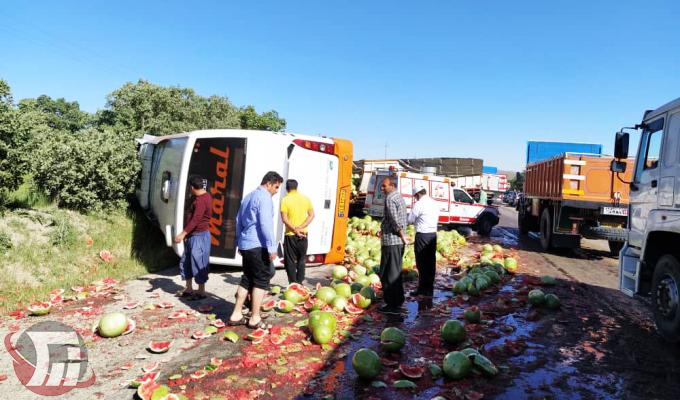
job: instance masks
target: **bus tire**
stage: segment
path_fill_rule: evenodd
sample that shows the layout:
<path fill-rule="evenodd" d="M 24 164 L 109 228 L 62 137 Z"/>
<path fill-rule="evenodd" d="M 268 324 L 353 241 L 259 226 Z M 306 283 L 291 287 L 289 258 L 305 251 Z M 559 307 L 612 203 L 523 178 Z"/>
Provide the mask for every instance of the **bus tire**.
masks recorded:
<path fill-rule="evenodd" d="M 549 208 L 545 208 L 541 216 L 540 223 L 540 240 L 541 246 L 544 251 L 548 251 L 553 248 L 552 241 L 552 233 L 553 235 L 552 226 L 552 221 L 551 214 Z"/>
<path fill-rule="evenodd" d="M 667 255 L 660 257 L 655 266 L 652 282 L 652 304 L 654 312 L 654 318 L 657 330 L 662 337 L 667 341 L 671 343 L 676 343 L 680 342 L 680 264 L 676 258 L 672 255 Z"/>

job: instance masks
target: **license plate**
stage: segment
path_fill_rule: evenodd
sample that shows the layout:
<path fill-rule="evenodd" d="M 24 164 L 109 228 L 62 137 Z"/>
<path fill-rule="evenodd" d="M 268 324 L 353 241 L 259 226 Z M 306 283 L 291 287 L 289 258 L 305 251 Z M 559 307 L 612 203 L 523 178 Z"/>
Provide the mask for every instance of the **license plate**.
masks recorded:
<path fill-rule="evenodd" d="M 603 207 L 602 212 L 602 214 L 607 215 L 624 216 L 628 216 L 628 210 L 627 208 L 615 207 Z"/>

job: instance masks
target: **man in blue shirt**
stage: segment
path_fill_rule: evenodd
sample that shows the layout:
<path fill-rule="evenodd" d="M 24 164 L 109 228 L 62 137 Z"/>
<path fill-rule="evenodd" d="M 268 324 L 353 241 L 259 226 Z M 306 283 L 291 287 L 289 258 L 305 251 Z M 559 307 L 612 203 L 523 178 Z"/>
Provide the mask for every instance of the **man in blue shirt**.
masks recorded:
<path fill-rule="evenodd" d="M 277 245 L 273 225 L 275 212 L 272 198 L 278 191 L 283 179 L 277 172 L 269 171 L 263 178 L 259 187 L 245 197 L 241 203 L 236 219 L 236 239 L 238 248 L 243 260 L 243 274 L 236 295 L 236 304 L 229 320 L 229 326 L 244 325 L 252 329 L 267 327 L 262 321 L 260 314 L 261 304 L 265 294 L 269 291 L 270 281 L 274 274 L 272 262 L 277 258 Z M 247 324 L 242 312 L 242 308 L 249 293 L 251 297 L 251 315 Z"/>

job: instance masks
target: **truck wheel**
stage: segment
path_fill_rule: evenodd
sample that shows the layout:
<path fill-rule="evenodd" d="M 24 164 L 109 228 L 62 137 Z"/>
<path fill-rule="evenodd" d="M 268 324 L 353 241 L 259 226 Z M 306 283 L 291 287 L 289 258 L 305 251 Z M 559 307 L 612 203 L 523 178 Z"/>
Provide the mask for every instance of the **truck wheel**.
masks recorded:
<path fill-rule="evenodd" d="M 664 255 L 657 261 L 654 272 L 652 283 L 652 305 L 654 309 L 654 317 L 657 329 L 661 336 L 666 340 L 672 343 L 680 343 L 680 264 L 674 256 L 670 255 Z"/>
<path fill-rule="evenodd" d="M 483 216 L 477 223 L 477 233 L 480 235 L 485 236 L 489 236 L 494 225 L 493 224 L 491 219 L 487 216 Z"/>
<path fill-rule="evenodd" d="M 625 243 L 625 242 L 609 240 L 608 242 L 611 255 L 614 256 L 618 257 L 619 253 L 623 247 Z"/>
<path fill-rule="evenodd" d="M 552 229 L 551 216 L 550 212 L 548 208 L 545 208 L 541 216 L 540 225 L 540 234 L 541 232 L 540 240 L 541 246 L 545 252 L 552 249 Z"/>

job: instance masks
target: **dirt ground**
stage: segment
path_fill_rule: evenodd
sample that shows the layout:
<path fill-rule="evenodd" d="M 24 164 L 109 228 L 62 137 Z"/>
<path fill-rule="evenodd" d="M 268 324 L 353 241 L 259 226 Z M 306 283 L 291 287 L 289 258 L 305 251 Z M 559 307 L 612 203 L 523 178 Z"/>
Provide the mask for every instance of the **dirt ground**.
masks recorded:
<path fill-rule="evenodd" d="M 439 396 L 450 399 L 541 399 L 680 399 L 680 347 L 665 343 L 654 331 L 647 304 L 638 299 L 631 299 L 618 292 L 617 260 L 607 255 L 603 243 L 584 241 L 582 250 L 557 254 L 543 254 L 532 240 L 517 237 L 515 210 L 503 207 L 501 223 L 494 231 L 490 241 L 500 244 L 521 261 L 517 274 L 504 277 L 502 283 L 486 290 L 478 297 L 454 296 L 450 290 L 457 269 L 442 265 L 438 270 L 435 297 L 430 299 L 408 297 L 403 316 L 383 316 L 373 306 L 361 315 L 341 317 L 335 342 L 323 348 L 308 341 L 308 332 L 296 322 L 306 319 L 304 311 L 281 315 L 271 314 L 267 321 L 275 326 L 260 345 L 242 339 L 249 332 L 244 326 L 234 329 L 242 338 L 236 344 L 221 339 L 224 329 L 204 340 L 191 339 L 194 330 L 202 330 L 211 323 L 210 313 L 226 321 L 233 305 L 233 299 L 240 272 L 215 269 L 208 284 L 209 299 L 196 303 L 183 302 L 172 295 L 182 287 L 175 269 L 106 288 L 82 300 L 60 304 L 47 317 L 4 317 L 0 325 L 0 335 L 15 337 L 35 323 L 47 320 L 61 321 L 78 330 L 88 347 L 88 360 L 96 378 L 94 386 L 74 390 L 61 397 L 72 399 L 133 399 L 135 390 L 127 387 L 130 381 L 142 375 L 142 367 L 158 361 L 161 382 L 191 398 L 333 398 L 340 399 L 363 398 L 429 399 Z M 492 378 L 476 375 L 456 382 L 432 375 L 427 367 L 438 362 L 450 351 L 470 346 L 479 349 L 498 366 L 500 373 Z M 468 341 L 458 346 L 443 344 L 438 329 L 446 319 L 461 319 L 464 308 L 478 304 L 484 316 L 481 324 L 466 324 Z M 104 312 L 121 310 L 137 322 L 137 329 L 129 335 L 107 340 L 92 334 L 91 328 Z M 383 367 L 375 383 L 359 381 L 351 365 L 352 354 L 364 346 L 379 352 Z M 0 373 L 7 377 L 0 385 L 4 398 L 33 399 L 39 397 L 23 387 L 13 372 L 11 356 L 5 351 L 0 358 Z M 380 350 L 378 335 L 387 326 L 398 326 L 408 334 L 407 344 L 399 353 L 386 353 Z M 560 311 L 530 308 L 526 300 L 529 289 L 538 288 L 556 294 L 563 301 Z M 423 377 L 414 379 L 415 389 L 392 388 L 394 381 L 404 378 L 398 366 L 424 367 Z M 329 284 L 330 267 L 308 268 L 309 285 Z M 174 340 L 169 352 L 155 355 L 146 349 L 149 340 Z M 204 377 L 190 375 L 205 368 L 214 357 L 224 360 Z M 465 252 L 474 254 L 484 241 L 473 236 Z M 541 286 L 540 276 L 553 275 L 559 284 L 549 287 Z M 286 285 L 285 273 L 279 269 L 273 283 Z M 179 319 L 167 319 L 171 313 L 184 310 L 187 316 Z M 123 310 L 124 303 L 140 302 L 135 309 Z M 168 301 L 169 308 L 151 307 Z M 407 291 L 413 288 L 414 282 L 408 282 Z"/>

